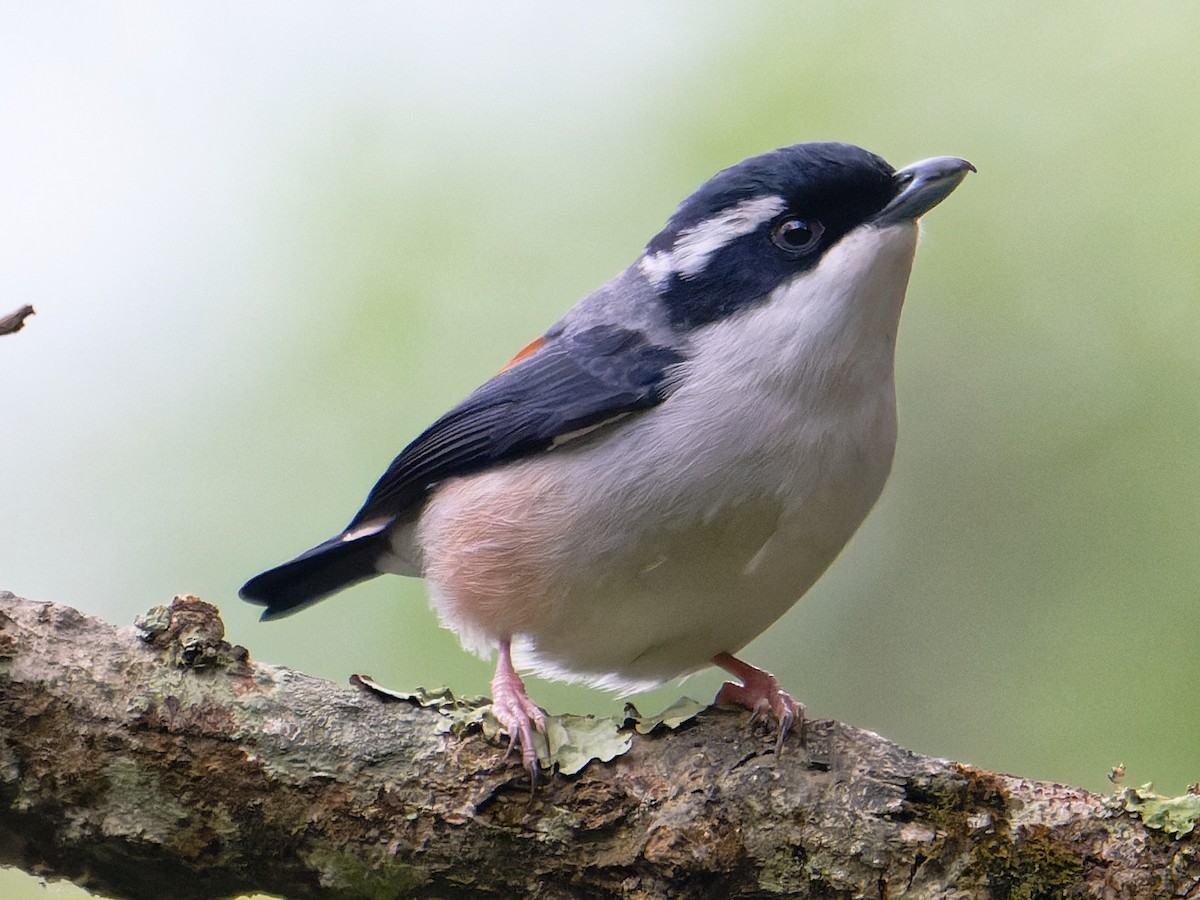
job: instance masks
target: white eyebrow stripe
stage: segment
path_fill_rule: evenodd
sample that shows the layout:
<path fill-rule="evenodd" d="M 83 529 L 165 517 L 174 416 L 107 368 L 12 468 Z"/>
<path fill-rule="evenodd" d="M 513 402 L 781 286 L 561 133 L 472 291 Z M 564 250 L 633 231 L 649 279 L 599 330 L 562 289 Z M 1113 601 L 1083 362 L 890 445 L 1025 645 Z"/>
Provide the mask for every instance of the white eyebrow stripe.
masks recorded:
<path fill-rule="evenodd" d="M 703 271 L 712 255 L 736 238 L 752 233 L 786 208 L 786 201 L 781 197 L 773 195 L 745 200 L 681 232 L 671 249 L 646 256 L 639 263 L 639 268 L 655 286 L 661 286 L 672 273 L 684 278 L 695 276 Z"/>

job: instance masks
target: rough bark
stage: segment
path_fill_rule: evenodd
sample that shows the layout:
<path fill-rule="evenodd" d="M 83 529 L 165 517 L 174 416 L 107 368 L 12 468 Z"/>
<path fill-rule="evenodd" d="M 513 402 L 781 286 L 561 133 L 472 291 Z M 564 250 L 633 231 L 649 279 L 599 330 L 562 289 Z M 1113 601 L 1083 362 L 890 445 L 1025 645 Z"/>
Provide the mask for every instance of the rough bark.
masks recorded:
<path fill-rule="evenodd" d="M 949 761 L 918 756 L 868 732 L 829 722 L 813 723 L 804 749 L 794 741 L 776 758 L 773 735 L 752 725 L 744 713 L 712 709 L 676 731 L 634 737 L 631 750 L 610 764 L 593 763 L 576 777 L 552 776 L 532 798 L 522 768 L 480 734 L 447 734 L 443 714 L 251 661 L 244 649 L 227 644 L 216 609 L 194 598 L 180 598 L 136 627 L 118 629 L 67 607 L 0 595 L 0 862 L 119 897 L 217 897 L 258 890 L 293 897 L 954 897 L 1191 897 L 1200 894 L 1196 836 L 1175 840 L 1084 790 L 990 773 Z"/>

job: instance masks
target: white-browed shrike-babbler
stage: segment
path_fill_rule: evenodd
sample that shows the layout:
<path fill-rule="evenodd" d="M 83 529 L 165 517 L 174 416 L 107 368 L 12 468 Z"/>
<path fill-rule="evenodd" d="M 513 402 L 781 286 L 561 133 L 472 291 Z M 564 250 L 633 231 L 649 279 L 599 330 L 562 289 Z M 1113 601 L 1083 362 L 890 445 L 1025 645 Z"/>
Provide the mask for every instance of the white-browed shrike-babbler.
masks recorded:
<path fill-rule="evenodd" d="M 247 582 L 240 595 L 265 606 L 264 619 L 288 614 L 358 582 L 388 572 L 426 579 L 436 612 L 471 651 L 498 653 L 493 709 L 536 782 L 535 729 L 545 731 L 545 715 L 528 697 L 513 660 L 539 673 L 632 693 L 716 663 L 737 677 L 717 697 L 776 717 L 783 737 L 804 711 L 770 675 L 733 656 L 802 597 L 845 546 L 880 495 L 892 463 L 897 427 L 893 361 L 897 328 L 918 237 L 918 219 L 951 193 L 973 167 L 963 159 L 939 156 L 897 171 L 877 155 L 843 143 L 805 143 L 767 152 L 721 171 L 685 200 L 632 266 L 580 302 L 486 383 L 430 426 L 395 458 L 345 531 Z"/>

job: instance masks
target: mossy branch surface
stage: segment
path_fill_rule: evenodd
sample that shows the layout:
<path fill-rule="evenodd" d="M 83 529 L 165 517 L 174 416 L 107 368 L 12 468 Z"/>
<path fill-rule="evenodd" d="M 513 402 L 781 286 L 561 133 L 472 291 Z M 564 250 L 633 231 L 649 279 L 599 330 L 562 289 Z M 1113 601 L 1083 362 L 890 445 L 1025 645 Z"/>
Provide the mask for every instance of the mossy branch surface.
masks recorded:
<path fill-rule="evenodd" d="M 592 763 L 574 776 L 553 775 L 532 797 L 522 767 L 481 730 L 454 733 L 437 707 L 400 702 L 253 661 L 244 649 L 227 643 L 217 609 L 193 597 L 181 597 L 131 627 L 117 628 L 65 606 L 0 594 L 0 862 L 118 898 L 208 898 L 257 891 L 295 898 L 506 897 L 955 897 L 1192 897 L 1200 890 L 1197 835 L 1152 829 L 1120 802 L 1070 787 L 1010 777 L 908 752 L 876 735 L 832 722 L 812 722 L 805 748 L 792 741 L 777 758 L 773 735 L 738 712 L 710 710 L 671 730 L 632 734 L 630 750 L 609 763 Z"/>

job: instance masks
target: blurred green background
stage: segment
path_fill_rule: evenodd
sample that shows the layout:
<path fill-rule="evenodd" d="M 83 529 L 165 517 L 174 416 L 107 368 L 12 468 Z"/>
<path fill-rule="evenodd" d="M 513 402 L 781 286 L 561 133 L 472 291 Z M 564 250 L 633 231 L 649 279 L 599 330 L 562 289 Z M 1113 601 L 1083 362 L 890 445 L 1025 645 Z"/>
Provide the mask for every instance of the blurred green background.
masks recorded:
<path fill-rule="evenodd" d="M 919 752 L 1102 790 L 1111 764 L 1176 793 L 1200 777 L 1200 616 L 1200 53 L 1200 5 L 665 3 L 465 5 L 265 3 L 79 4 L 0 5 L 0 235 L 0 315 L 29 301 L 38 311 L 21 334 L 0 338 L 0 589 L 70 604 L 119 624 L 183 591 L 220 605 L 231 637 L 259 658 L 339 680 L 359 671 L 398 687 L 447 683 L 462 693 L 486 692 L 492 665 L 465 654 L 428 608 L 419 582 L 382 578 L 280 623 L 260 624 L 235 592 L 245 578 L 337 531 L 399 448 L 571 305 L 632 261 L 681 198 L 719 168 L 769 148 L 812 138 L 857 142 L 901 165 L 932 155 L 965 155 L 980 170 L 927 219 L 898 345 L 901 439 L 892 479 L 877 510 L 824 581 L 745 653 L 807 702 L 811 713 L 875 730 Z M 619 701 L 588 689 L 534 682 L 530 692 L 553 711 L 611 711 Z M 708 699 L 721 680 L 710 671 L 636 700 L 649 712 L 684 694 Z"/>

